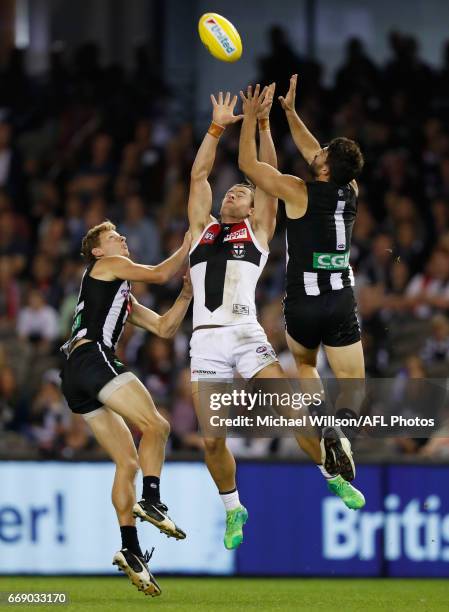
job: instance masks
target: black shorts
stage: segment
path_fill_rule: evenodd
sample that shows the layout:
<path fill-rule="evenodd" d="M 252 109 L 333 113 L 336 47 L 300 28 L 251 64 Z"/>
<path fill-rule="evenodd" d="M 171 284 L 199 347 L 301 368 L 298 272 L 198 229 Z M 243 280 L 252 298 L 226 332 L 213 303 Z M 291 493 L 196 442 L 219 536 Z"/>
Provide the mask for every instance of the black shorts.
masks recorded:
<path fill-rule="evenodd" d="M 128 372 L 127 368 L 119 361 L 112 350 L 99 342 L 92 341 L 76 348 L 65 362 L 61 371 L 62 391 L 70 408 L 74 413 L 85 414 L 97 409 L 103 405 L 97 398 L 98 394 L 106 384 L 119 375 Z"/>
<path fill-rule="evenodd" d="M 341 290 L 329 291 L 317 296 L 297 295 L 293 298 L 286 295 L 284 302 L 284 310 L 286 329 L 289 335 L 304 347 L 310 349 L 317 348 L 321 343 L 333 347 L 341 347 L 353 344 L 360 340 L 360 330 L 357 318 L 357 308 L 352 287 L 347 287 Z"/>

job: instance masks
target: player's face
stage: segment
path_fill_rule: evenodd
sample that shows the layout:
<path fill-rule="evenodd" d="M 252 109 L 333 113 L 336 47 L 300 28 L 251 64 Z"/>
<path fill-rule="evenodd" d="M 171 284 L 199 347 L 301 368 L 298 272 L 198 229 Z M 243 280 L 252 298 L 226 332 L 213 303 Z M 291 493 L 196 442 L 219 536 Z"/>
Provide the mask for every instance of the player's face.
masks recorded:
<path fill-rule="evenodd" d="M 220 213 L 221 217 L 236 219 L 237 220 L 246 218 L 252 214 L 253 208 L 253 195 L 251 190 L 243 186 L 232 186 L 226 193 L 222 202 Z"/>
<path fill-rule="evenodd" d="M 100 243 L 99 247 L 103 252 L 103 256 L 110 256 L 119 255 L 128 257 L 129 253 L 128 248 L 126 242 L 126 238 L 115 231 L 109 231 L 101 233 L 100 238 Z"/>
<path fill-rule="evenodd" d="M 314 178 L 318 177 L 322 174 L 327 162 L 328 149 L 329 148 L 325 147 L 319 151 L 315 156 L 310 165 L 310 168 Z"/>

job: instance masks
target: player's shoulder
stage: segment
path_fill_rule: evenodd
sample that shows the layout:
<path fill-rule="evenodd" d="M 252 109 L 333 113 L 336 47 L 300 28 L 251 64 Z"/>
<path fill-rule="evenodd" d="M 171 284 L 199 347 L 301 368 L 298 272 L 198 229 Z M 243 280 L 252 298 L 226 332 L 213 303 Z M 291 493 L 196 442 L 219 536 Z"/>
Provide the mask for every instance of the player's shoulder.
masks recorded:
<path fill-rule="evenodd" d="M 115 272 L 121 269 L 132 262 L 128 257 L 119 255 L 112 255 L 108 256 L 105 256 L 97 260 L 93 268 L 91 269 L 90 276 L 99 280 L 114 280 L 117 278 Z"/>

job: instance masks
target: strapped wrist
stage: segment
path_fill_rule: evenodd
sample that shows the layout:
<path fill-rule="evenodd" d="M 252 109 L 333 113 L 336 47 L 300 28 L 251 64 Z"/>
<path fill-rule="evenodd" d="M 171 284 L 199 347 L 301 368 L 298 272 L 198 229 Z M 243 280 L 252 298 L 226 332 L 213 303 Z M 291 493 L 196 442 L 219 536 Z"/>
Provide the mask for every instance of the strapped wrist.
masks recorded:
<path fill-rule="evenodd" d="M 258 121 L 259 131 L 269 131 L 270 129 L 269 118 L 259 118 Z"/>
<path fill-rule="evenodd" d="M 216 138 L 219 139 L 223 133 L 226 127 L 219 124 L 212 120 L 207 133 Z"/>

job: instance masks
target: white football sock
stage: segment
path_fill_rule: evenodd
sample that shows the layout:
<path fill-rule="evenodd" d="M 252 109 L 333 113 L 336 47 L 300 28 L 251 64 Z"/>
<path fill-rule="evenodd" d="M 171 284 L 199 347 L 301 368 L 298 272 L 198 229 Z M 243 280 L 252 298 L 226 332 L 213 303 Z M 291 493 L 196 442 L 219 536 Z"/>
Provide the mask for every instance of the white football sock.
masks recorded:
<path fill-rule="evenodd" d="M 320 471 L 322 474 L 327 480 L 335 478 L 339 474 L 329 474 L 326 470 L 323 465 L 319 464 L 317 466 Z"/>
<path fill-rule="evenodd" d="M 221 492 L 220 497 L 224 504 L 225 510 L 228 511 L 235 509 L 241 506 L 239 498 L 238 490 L 236 488 L 234 491 L 222 494 Z"/>

